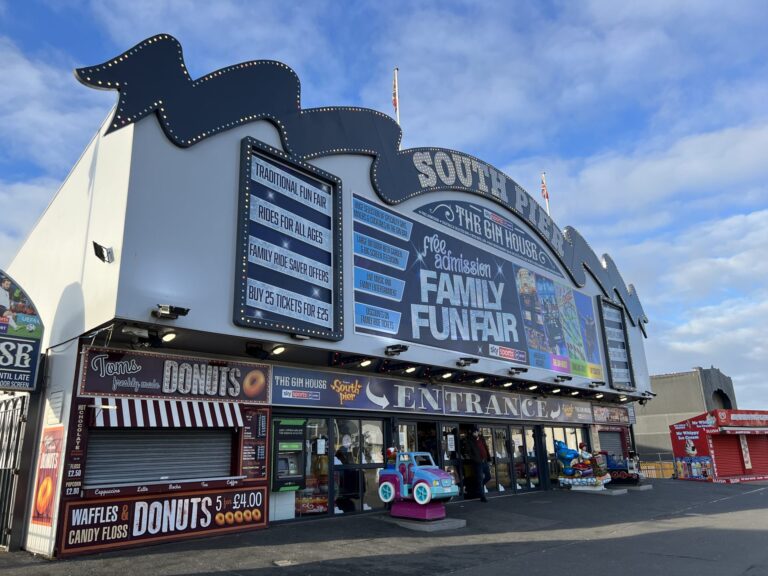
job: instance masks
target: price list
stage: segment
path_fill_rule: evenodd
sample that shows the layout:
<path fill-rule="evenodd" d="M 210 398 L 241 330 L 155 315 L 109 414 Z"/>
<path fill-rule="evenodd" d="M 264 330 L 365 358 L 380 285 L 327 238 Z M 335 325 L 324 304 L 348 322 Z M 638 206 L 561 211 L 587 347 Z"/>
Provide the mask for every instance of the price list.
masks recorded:
<path fill-rule="evenodd" d="M 242 474 L 246 476 L 246 480 L 253 481 L 267 480 L 268 462 L 268 450 L 269 410 L 265 408 L 243 407 L 242 412 L 244 425 L 242 439 Z"/>

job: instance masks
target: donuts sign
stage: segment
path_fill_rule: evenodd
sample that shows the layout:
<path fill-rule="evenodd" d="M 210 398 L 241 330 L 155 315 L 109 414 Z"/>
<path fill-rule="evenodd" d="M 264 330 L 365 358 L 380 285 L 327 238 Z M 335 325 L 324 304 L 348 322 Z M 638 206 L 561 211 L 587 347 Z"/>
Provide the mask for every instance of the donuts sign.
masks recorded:
<path fill-rule="evenodd" d="M 144 352 L 108 349 L 91 347 L 86 350 L 80 384 L 80 395 L 85 396 L 105 396 L 232 401 L 239 401 L 257 404 L 268 404 L 269 398 L 270 365 L 195 357 L 175 356 Z"/>
<path fill-rule="evenodd" d="M 102 499 L 90 501 L 74 501 L 66 503 L 64 510 L 65 518 L 59 549 L 61 557 L 118 548 L 122 548 L 136 544 L 167 541 L 205 534 L 216 534 L 265 528 L 267 524 L 266 507 L 266 487 L 183 493 L 163 496 Z"/>

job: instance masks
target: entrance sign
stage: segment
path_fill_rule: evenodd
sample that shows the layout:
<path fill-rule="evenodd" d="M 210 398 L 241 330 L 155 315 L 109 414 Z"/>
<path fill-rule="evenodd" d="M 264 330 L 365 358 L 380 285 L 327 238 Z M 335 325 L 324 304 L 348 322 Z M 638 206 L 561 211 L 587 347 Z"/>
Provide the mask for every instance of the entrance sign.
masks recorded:
<path fill-rule="evenodd" d="M 43 325 L 34 304 L 23 289 L 4 272 L 0 269 L 0 390 L 19 391 L 34 391 L 40 355 L 40 342 L 43 336 Z"/>
<path fill-rule="evenodd" d="M 379 412 L 396 412 L 414 414 L 495 418 L 517 420 L 536 420 L 554 422 L 593 423 L 593 415 L 590 403 L 582 401 L 554 397 L 540 398 L 488 388 L 437 385 L 353 374 L 309 370 L 279 366 L 273 366 L 272 401 L 273 405 L 354 410 L 367 410 Z"/>
<path fill-rule="evenodd" d="M 288 159 L 286 154 L 247 137 L 242 144 L 239 220 L 238 233 L 239 263 L 236 284 L 234 322 L 241 326 L 270 329 L 332 340 L 339 340 L 344 335 L 341 320 L 342 288 L 340 271 L 342 264 L 341 229 L 341 184 L 337 178 L 307 164 Z"/>

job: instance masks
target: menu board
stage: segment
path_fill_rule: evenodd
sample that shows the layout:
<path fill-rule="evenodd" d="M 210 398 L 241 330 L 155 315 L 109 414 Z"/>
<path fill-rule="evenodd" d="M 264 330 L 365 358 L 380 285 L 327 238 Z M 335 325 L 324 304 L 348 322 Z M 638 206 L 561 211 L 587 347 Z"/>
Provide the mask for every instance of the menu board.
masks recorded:
<path fill-rule="evenodd" d="M 335 273 L 342 268 L 340 182 L 335 177 L 305 163 L 290 159 L 285 154 L 251 139 L 245 139 L 243 148 L 239 227 L 238 239 L 240 252 L 234 320 L 237 325 L 271 329 L 334 340 L 341 339 L 341 274 Z"/>
<path fill-rule="evenodd" d="M 242 410 L 243 423 L 244 423 L 241 448 L 242 472 L 247 481 L 263 481 L 267 479 L 268 470 L 269 420 L 269 409 L 249 407 L 245 406 Z"/>
<path fill-rule="evenodd" d="M 620 307 L 605 300 L 601 299 L 601 311 L 605 336 L 604 340 L 608 362 L 610 384 L 614 389 L 625 390 L 634 390 L 635 386 L 632 375 L 631 362 L 626 329 L 625 317 L 623 311 Z"/>

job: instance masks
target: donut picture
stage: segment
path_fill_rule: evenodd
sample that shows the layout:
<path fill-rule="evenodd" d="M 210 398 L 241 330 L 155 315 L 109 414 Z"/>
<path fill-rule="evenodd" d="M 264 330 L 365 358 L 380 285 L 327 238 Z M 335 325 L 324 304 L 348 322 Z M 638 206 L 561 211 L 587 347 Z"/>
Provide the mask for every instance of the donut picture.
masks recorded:
<path fill-rule="evenodd" d="M 223 526 L 226 522 L 224 513 L 220 512 L 216 514 L 214 519 L 216 524 L 219 526 Z"/>
<path fill-rule="evenodd" d="M 244 516 L 243 512 L 239 511 L 235 511 L 234 514 L 234 519 L 236 523 L 242 523 L 244 518 Z"/>
<path fill-rule="evenodd" d="M 243 517 L 246 522 L 251 522 L 253 518 L 251 511 L 246 509 L 246 510 L 243 511 Z"/>
<path fill-rule="evenodd" d="M 51 476 L 46 476 L 41 483 L 37 491 L 35 509 L 38 514 L 42 516 L 46 514 L 51 503 L 53 494 L 53 484 Z"/>
<path fill-rule="evenodd" d="M 258 509 L 252 509 L 251 511 L 252 517 L 255 522 L 258 522 L 261 518 L 262 515 L 260 510 Z"/>
<path fill-rule="evenodd" d="M 264 373 L 258 369 L 254 369 L 247 374 L 243 383 L 243 391 L 246 396 L 250 398 L 254 398 L 262 395 L 266 388 L 266 379 Z"/>
<path fill-rule="evenodd" d="M 230 525 L 234 524 L 235 520 L 234 514 L 230 511 L 229 511 L 224 514 L 226 523 Z"/>

